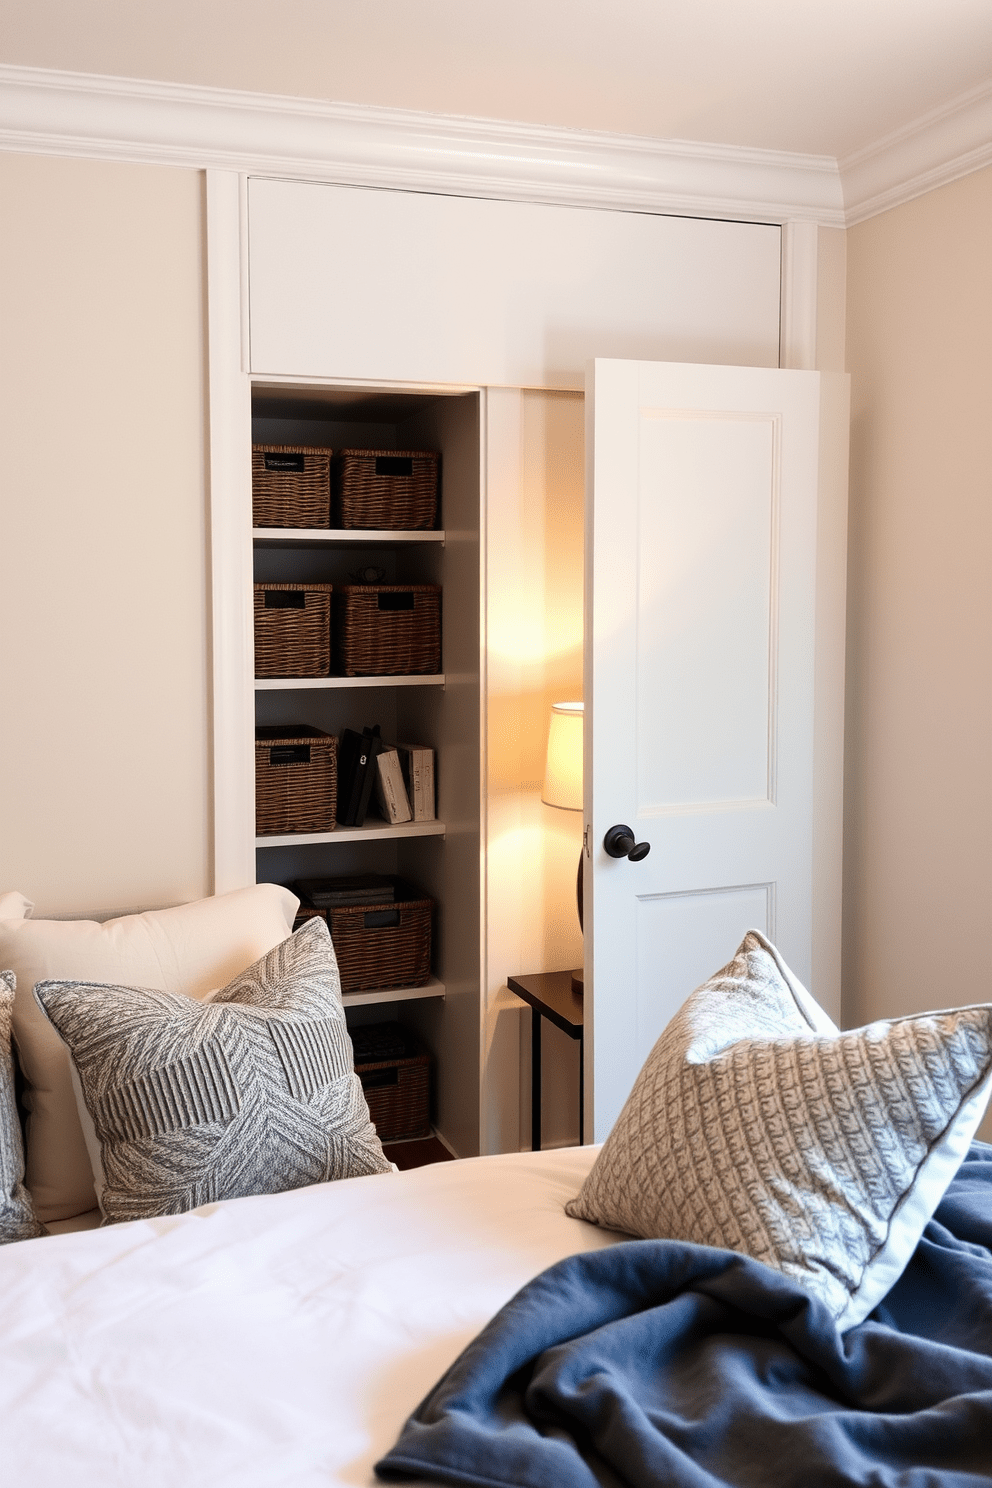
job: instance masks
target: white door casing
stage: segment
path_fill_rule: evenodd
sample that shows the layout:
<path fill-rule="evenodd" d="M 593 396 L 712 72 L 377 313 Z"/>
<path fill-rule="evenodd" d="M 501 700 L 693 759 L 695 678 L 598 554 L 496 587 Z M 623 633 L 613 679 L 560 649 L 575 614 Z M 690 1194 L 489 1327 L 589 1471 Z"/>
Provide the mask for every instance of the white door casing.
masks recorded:
<path fill-rule="evenodd" d="M 810 984 L 813 946 L 814 693 L 817 601 L 817 539 L 822 373 L 597 359 L 587 382 L 586 820 L 590 825 L 586 874 L 587 1128 L 601 1141 L 612 1125 L 650 1048 L 687 993 L 730 958 L 744 932 L 753 925 L 775 939 L 798 976 Z M 610 858 L 603 848 L 605 834 L 614 823 L 628 826 L 651 850 L 641 862 Z"/>

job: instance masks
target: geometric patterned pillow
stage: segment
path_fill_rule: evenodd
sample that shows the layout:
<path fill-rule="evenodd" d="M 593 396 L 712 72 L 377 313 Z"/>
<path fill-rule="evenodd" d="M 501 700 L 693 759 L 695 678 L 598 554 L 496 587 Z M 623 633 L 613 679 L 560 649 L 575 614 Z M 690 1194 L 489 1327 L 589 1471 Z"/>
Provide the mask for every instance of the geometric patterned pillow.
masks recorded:
<path fill-rule="evenodd" d="M 138 988 L 58 981 L 39 982 L 34 995 L 68 1048 L 78 1081 L 104 1223 L 182 1212 L 219 1199 L 280 1191 L 339 1178 L 392 1171 L 369 1117 L 346 1026 L 335 954 L 324 920 L 313 918 L 204 1003 L 181 994 Z"/>
<path fill-rule="evenodd" d="M 901 1274 L 979 1126 L 992 1086 L 992 1004 L 883 1021 L 849 1032 L 811 1027 L 810 999 L 764 936 L 751 931 L 732 962 L 691 995 L 660 1036 L 579 1195 L 566 1206 L 568 1214 L 646 1238 L 671 1238 L 737 1251 L 779 1269 L 822 1299 L 842 1332 L 867 1318 Z"/>
<path fill-rule="evenodd" d="M 11 1041 L 11 1027 L 15 985 L 15 979 L 12 972 L 0 972 L 0 1244 L 39 1236 L 45 1233 L 43 1226 L 36 1220 L 29 1195 L 23 1184 L 24 1160 L 20 1121 L 17 1109 Z"/>

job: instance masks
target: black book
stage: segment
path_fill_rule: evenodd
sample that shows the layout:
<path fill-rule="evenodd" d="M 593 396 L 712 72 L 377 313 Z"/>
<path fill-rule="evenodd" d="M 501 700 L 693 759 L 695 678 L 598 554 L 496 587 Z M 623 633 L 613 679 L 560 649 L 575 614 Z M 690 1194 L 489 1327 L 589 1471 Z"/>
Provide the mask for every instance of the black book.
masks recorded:
<path fill-rule="evenodd" d="M 343 730 L 338 747 L 337 822 L 343 826 L 360 826 L 364 825 L 376 767 L 376 758 L 382 746 L 379 727 L 366 728 L 360 734 L 350 729 Z"/>

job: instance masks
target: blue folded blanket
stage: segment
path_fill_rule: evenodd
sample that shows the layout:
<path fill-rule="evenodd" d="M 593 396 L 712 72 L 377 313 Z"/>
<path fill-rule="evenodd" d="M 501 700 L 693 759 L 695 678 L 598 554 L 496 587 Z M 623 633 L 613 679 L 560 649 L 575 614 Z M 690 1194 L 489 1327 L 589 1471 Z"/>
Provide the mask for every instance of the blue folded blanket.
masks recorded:
<path fill-rule="evenodd" d="M 841 1336 L 824 1306 L 776 1271 L 730 1252 L 671 1241 L 633 1241 L 566 1259 L 530 1282 L 483 1330 L 409 1419 L 396 1446 L 375 1466 L 380 1478 L 397 1482 L 419 1477 L 492 1488 L 650 1488 L 668 1484 L 696 1488 L 827 1488 L 855 1484 L 881 1488 L 975 1488 L 992 1483 L 992 1146 L 975 1142 L 902 1277 L 867 1321 Z"/>

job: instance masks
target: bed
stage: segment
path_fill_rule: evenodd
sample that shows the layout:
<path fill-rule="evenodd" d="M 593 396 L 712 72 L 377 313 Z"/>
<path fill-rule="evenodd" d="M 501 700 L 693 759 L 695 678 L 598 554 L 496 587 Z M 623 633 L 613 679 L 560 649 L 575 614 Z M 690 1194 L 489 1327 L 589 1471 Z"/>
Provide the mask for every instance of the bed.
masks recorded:
<path fill-rule="evenodd" d="M 992 1148 L 972 1141 L 992 1087 L 992 1006 L 980 1004 L 843 1033 L 832 1025 L 766 939 L 751 931 L 732 961 L 692 994 L 657 1042 L 604 1146 L 471 1159 L 395 1173 L 383 1157 L 351 1069 L 332 948 L 320 921 L 287 934 L 293 907 L 274 890 L 103 927 L 31 928 L 25 904 L 0 895 L 0 967 L 28 1085 L 27 1186 L 10 1169 L 11 1141 L 0 1142 L 9 1244 L 0 1246 L 0 1459 L 6 1481 L 38 1485 L 370 1485 L 382 1477 L 504 1488 L 638 1488 L 669 1482 L 689 1488 L 785 1488 L 866 1482 L 882 1488 L 975 1488 L 992 1477 Z M 87 980 L 130 971 L 137 986 Z"/>
<path fill-rule="evenodd" d="M 407 1415 L 483 1325 L 531 1276 L 571 1253 L 612 1243 L 614 1236 L 563 1213 L 591 1165 L 594 1148 L 469 1160 L 218 1203 L 184 1215 L 23 1242 L 0 1250 L 0 1413 L 4 1480 L 47 1488 L 175 1488 L 179 1485 L 366 1485 L 376 1481 L 371 1465 L 392 1446 Z"/>
<path fill-rule="evenodd" d="M 564 1258 L 630 1250 L 626 1238 L 564 1214 L 599 1150 L 586 1148 L 470 1160 L 211 1205 L 183 1215 L 28 1241 L 0 1251 L 0 1413 L 4 1481 L 40 1488 L 193 1488 L 228 1485 L 367 1488 L 377 1481 L 372 1465 L 393 1447 L 408 1416 L 490 1319 L 530 1280 Z M 779 1471 L 782 1435 L 794 1442 L 819 1411 L 846 1440 L 859 1433 L 862 1445 L 832 1479 L 824 1469 L 807 1481 L 945 1488 L 989 1482 L 992 1472 L 992 1210 L 985 1187 L 986 1245 L 950 1239 L 947 1225 L 934 1220 L 901 1303 L 849 1334 L 840 1361 L 873 1401 L 876 1410 L 860 1412 L 837 1378 L 825 1387 L 826 1365 L 803 1366 L 794 1317 L 772 1344 L 772 1329 L 729 1323 L 726 1309 L 705 1339 L 690 1337 L 675 1376 L 705 1405 L 701 1360 L 749 1362 L 761 1381 L 771 1438 L 764 1448 L 767 1477 L 734 1441 L 740 1472 L 716 1478 L 684 1455 L 682 1476 L 596 1476 L 576 1454 L 577 1477 L 560 1470 L 469 1481 L 551 1485 L 638 1482 L 779 1484 L 804 1480 L 804 1460 L 794 1459 L 795 1478 Z M 868 1460 L 866 1439 L 870 1428 L 922 1432 L 929 1447 L 889 1477 L 884 1462 Z M 924 1343 L 907 1324 L 915 1286 L 933 1301 L 950 1343 Z M 968 1375 L 968 1391 L 939 1380 L 939 1404 L 920 1401 L 913 1347 L 929 1368 L 957 1366 Z M 962 1452 L 978 1440 L 985 1467 L 956 1469 L 939 1424 Z M 951 1271 L 971 1273 L 972 1296 L 955 1273 L 956 1316 L 934 1258 L 942 1255 Z M 799 1369 L 806 1393 L 802 1412 L 783 1390 Z M 725 1413 L 710 1396 L 709 1450 Z M 974 1162 L 992 1177 L 992 1148 L 983 1148 Z M 713 1289 L 700 1288 L 695 1302 L 713 1307 Z"/>

